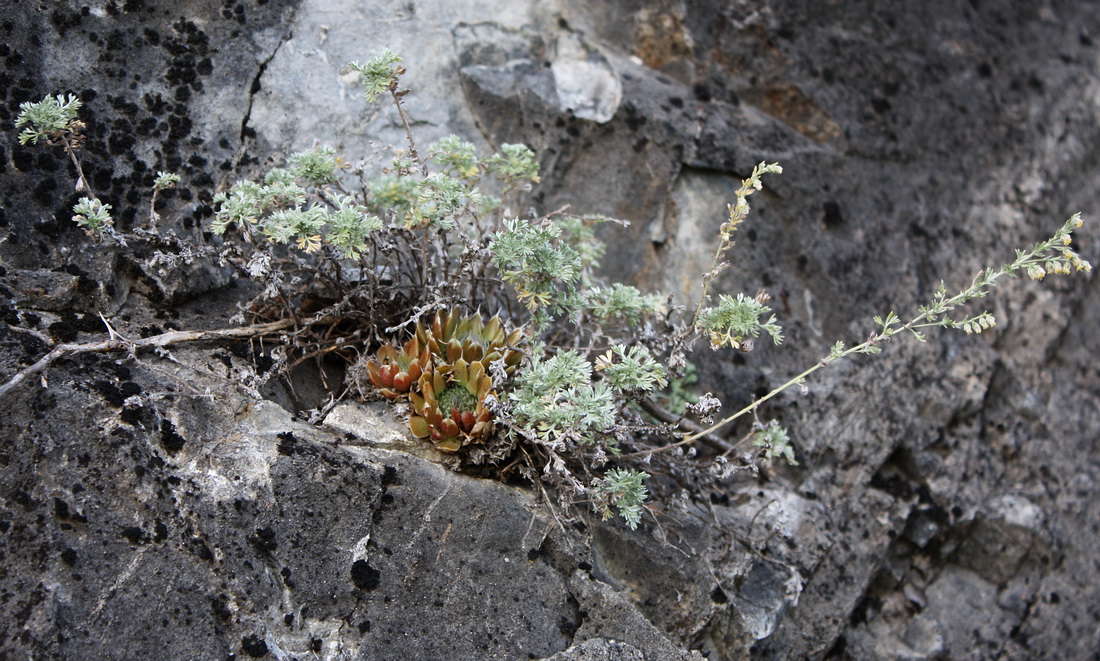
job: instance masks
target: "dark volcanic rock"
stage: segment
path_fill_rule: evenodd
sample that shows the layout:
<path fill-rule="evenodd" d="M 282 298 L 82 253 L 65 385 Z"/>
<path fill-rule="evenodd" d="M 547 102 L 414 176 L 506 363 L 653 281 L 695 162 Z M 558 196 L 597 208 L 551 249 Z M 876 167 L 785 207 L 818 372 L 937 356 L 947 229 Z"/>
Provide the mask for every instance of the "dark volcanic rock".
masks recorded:
<path fill-rule="evenodd" d="M 648 659 L 774 659 L 1092 658 L 1100 615 L 1098 483 L 1100 300 L 1094 277 L 1008 283 L 986 301 L 1000 324 L 979 337 L 933 332 L 925 345 L 898 338 L 880 357 L 851 360 L 814 375 L 807 393 L 780 396 L 763 412 L 791 428 L 799 464 L 658 502 L 661 526 L 562 529 L 527 490 L 448 473 L 372 412 L 337 408 L 324 428 L 311 427 L 226 381 L 252 372 L 243 352 L 210 346 L 174 350 L 169 357 L 80 356 L 59 362 L 0 401 L 0 655 L 13 658 Z M 1074 246 L 1096 264 L 1097 162 L 1100 7 L 1088 2 L 664 2 L 401 2 L 378 7 L 349 2 L 14 2 L 0 20 L 0 210 L 0 375 L 5 381 L 58 343 L 105 337 L 99 312 L 125 335 L 225 322 L 242 295 L 214 265 L 163 273 L 148 266 L 152 248 L 93 246 L 70 220 L 76 180 L 62 151 L 17 143 L 12 125 L 22 103 L 69 91 L 83 99 L 88 141 L 82 154 L 90 182 L 126 231 L 147 222 L 151 180 L 160 169 L 184 176 L 156 209 L 172 231 L 201 241 L 216 189 L 321 140 L 356 158 L 371 155 L 370 140 L 398 145 L 401 129 L 391 110 L 367 107 L 340 65 L 386 46 L 406 56 L 409 110 L 424 142 L 454 132 L 482 143 L 525 142 L 542 158 L 544 183 L 530 202 L 541 214 L 563 206 L 630 220 L 630 228 L 605 227 L 612 273 L 690 301 L 736 186 L 759 161 L 780 161 L 785 173 L 766 179 L 715 292 L 770 290 L 788 340 L 745 356 L 709 355 L 699 360 L 701 382 L 730 405 L 748 400 L 819 360 L 835 340 L 862 341 L 876 313 L 914 311 L 943 280 L 953 289 L 1082 210 L 1088 222 Z"/>

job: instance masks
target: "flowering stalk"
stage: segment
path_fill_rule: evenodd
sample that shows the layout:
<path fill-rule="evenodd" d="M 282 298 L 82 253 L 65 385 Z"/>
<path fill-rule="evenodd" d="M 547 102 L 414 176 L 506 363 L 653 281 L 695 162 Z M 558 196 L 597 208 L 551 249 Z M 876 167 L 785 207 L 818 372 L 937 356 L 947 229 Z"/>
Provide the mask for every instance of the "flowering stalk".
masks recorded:
<path fill-rule="evenodd" d="M 736 229 L 746 218 L 751 210 L 746 197 L 763 188 L 760 176 L 766 173 L 782 174 L 782 168 L 778 163 L 768 164 L 762 162 L 756 166 L 748 179 L 742 181 L 742 185 L 736 193 L 736 202 L 728 205 L 729 219 L 720 226 L 720 240 L 712 259 L 711 268 L 703 275 L 701 295 L 690 326 L 693 329 L 699 321 L 707 298 L 710 283 L 721 271 L 728 267 L 728 263 L 720 262 L 724 253 L 735 245 L 732 236 Z"/>
<path fill-rule="evenodd" d="M 903 323 L 892 311 L 884 319 L 877 316 L 873 320 L 881 327 L 860 344 L 847 348 L 839 341 L 833 346 L 828 355 L 809 368 L 740 410 L 705 429 L 685 436 L 680 441 L 652 450 L 658 452 L 688 444 L 756 410 L 764 403 L 792 386 L 804 384 L 807 377 L 823 367 L 853 354 L 877 354 L 881 352 L 880 345 L 900 333 L 908 331 L 923 343 L 927 336 L 917 329 L 931 327 L 944 327 L 960 329 L 968 334 L 979 333 L 994 326 L 996 321 L 992 314 L 985 312 L 957 321 L 948 315 L 961 305 L 976 298 L 984 298 L 1002 276 L 1016 277 L 1022 271 L 1034 280 L 1042 279 L 1048 273 L 1067 274 L 1073 271 L 1091 271 L 1091 265 L 1070 248 L 1073 231 L 1083 225 L 1079 212 L 1069 218 L 1051 238 L 1037 244 L 1027 251 L 1017 250 L 1015 260 L 996 269 L 986 268 L 977 273 L 970 286 L 949 298 L 942 282 L 931 304 L 919 307 L 918 314 L 907 323 Z"/>
<path fill-rule="evenodd" d="M 158 171 L 154 182 L 153 191 L 150 202 L 150 226 L 155 228 L 160 218 L 155 208 L 157 199 L 160 192 L 173 188 L 181 179 L 179 175 L 162 171 Z"/>

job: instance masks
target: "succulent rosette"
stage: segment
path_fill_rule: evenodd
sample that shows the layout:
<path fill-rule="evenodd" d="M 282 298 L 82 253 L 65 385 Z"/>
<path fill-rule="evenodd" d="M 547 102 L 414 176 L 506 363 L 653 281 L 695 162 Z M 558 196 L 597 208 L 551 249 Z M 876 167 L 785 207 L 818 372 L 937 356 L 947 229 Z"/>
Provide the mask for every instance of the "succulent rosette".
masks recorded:
<path fill-rule="evenodd" d="M 367 362 L 368 379 L 390 400 L 407 395 L 411 408 L 409 424 L 414 437 L 430 440 L 441 451 L 453 453 L 467 445 L 486 440 L 493 431 L 492 412 L 486 407 L 487 398 L 495 395 L 493 374 L 511 374 L 523 358 L 514 347 L 524 338 L 522 329 L 507 331 L 497 316 L 485 322 L 480 313 L 464 315 L 456 308 L 436 312 L 429 324 L 417 323 L 415 335 L 399 350 L 393 345 L 381 346 L 375 359 Z"/>
<path fill-rule="evenodd" d="M 428 326 L 417 325 L 416 335 L 422 346 L 427 347 L 433 356 L 444 359 L 445 364 L 461 358 L 469 363 L 480 362 L 488 369 L 490 363 L 503 359 L 506 371 L 510 374 L 523 358 L 521 353 L 508 347 L 514 347 L 524 337 L 522 328 L 507 332 L 499 318 L 495 316 L 485 323 L 480 313 L 462 316 L 456 307 L 448 311 L 438 311 Z"/>
<path fill-rule="evenodd" d="M 492 414 L 486 407 L 486 397 L 493 392 L 493 382 L 480 362 L 469 363 L 460 358 L 446 367 L 447 371 L 441 366 L 423 374 L 418 383 L 420 393 L 411 392 L 409 396 L 412 410 L 409 423 L 414 436 L 431 440 L 443 452 L 455 452 L 468 443 L 485 439 L 492 431 Z"/>
<path fill-rule="evenodd" d="M 414 336 L 399 351 L 394 345 L 383 345 L 379 350 L 375 360 L 367 361 L 366 368 L 368 379 L 387 398 L 393 400 L 403 395 L 407 395 L 430 363 L 431 358 L 429 350 L 421 345 L 419 338 Z"/>

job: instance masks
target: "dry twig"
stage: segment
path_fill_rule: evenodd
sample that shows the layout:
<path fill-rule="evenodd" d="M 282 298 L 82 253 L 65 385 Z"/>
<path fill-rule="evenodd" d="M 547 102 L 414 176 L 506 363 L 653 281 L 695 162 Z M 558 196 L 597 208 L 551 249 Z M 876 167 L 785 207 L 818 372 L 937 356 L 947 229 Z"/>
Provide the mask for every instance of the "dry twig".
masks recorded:
<path fill-rule="evenodd" d="M 244 339 L 273 334 L 291 328 L 296 322 L 292 319 L 284 319 L 275 322 L 230 329 L 172 331 L 149 337 L 131 340 L 124 338 L 108 325 L 110 339 L 98 342 L 84 343 L 68 343 L 56 345 L 51 351 L 33 364 L 19 372 L 0 387 L 0 399 L 30 377 L 42 371 L 60 358 L 89 353 L 102 353 L 123 350 L 133 353 L 140 349 L 164 347 L 169 345 L 190 342 L 232 339 Z"/>

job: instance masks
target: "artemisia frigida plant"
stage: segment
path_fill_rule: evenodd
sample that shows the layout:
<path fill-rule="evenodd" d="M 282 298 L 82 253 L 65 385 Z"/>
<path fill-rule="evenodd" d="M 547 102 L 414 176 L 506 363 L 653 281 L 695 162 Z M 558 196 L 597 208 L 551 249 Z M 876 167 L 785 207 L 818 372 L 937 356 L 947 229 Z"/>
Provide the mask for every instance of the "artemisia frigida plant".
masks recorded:
<path fill-rule="evenodd" d="M 759 406 L 819 369 L 855 353 L 874 354 L 893 336 L 907 331 L 923 342 L 925 328 L 940 326 L 977 334 L 995 325 L 989 312 L 955 318 L 960 306 L 986 295 L 1001 277 L 1025 273 L 1032 278 L 1090 268 L 1070 247 L 1081 217 L 1074 215 L 1048 240 L 1019 253 L 1011 264 L 979 271 L 969 286 L 952 296 L 944 286 L 906 322 L 889 312 L 863 343 L 848 347 L 839 342 L 816 364 L 745 407 L 715 421 L 721 403 L 710 394 L 685 399 L 681 385 L 693 344 L 705 338 L 712 348 L 748 352 L 762 335 L 779 344 L 784 336 L 764 293 L 710 296 L 709 289 L 750 210 L 748 198 L 763 187 L 762 176 L 782 173 L 779 165 L 760 163 L 742 183 L 716 236 L 716 248 L 693 307 L 684 308 L 625 284 L 604 284 L 594 274 L 605 249 L 592 230 L 596 224 L 621 221 L 557 211 L 540 216 L 516 213 L 539 178 L 536 155 L 523 145 L 502 144 L 497 153 L 482 157 L 473 145 L 453 135 L 419 150 L 404 107 L 401 58 L 387 50 L 347 67 L 358 73 L 367 102 L 387 96 L 405 129 L 406 142 L 380 171 L 371 171 L 366 161 L 352 163 L 327 146 L 295 154 L 259 181 L 242 181 L 217 196 L 213 233 L 224 236 L 222 245 L 164 255 L 164 260 L 205 256 L 233 264 L 263 287 L 246 309 L 265 332 L 278 328 L 298 353 L 286 368 L 311 357 L 338 356 L 347 361 L 347 380 L 338 396 L 379 397 L 393 402 L 407 419 L 410 435 L 434 446 L 452 467 L 505 476 L 517 473 L 557 500 L 560 517 L 577 516 L 586 505 L 607 519 L 616 511 L 632 529 L 642 520 L 649 470 L 688 487 L 773 458 L 797 459 L 787 431 L 776 423 L 757 420 Z M 38 104 L 25 104 L 17 123 L 23 143 L 43 141 L 66 149 L 84 183 L 76 152 L 83 144 L 77 99 L 50 96 Z M 114 236 L 108 206 L 89 193 L 74 209 L 74 218 L 92 237 Z M 716 431 L 752 413 L 753 422 L 742 440 L 731 444 Z M 159 172 L 153 193 L 169 188 L 179 177 Z M 706 460 L 694 459 L 697 444 L 709 446 Z"/>

